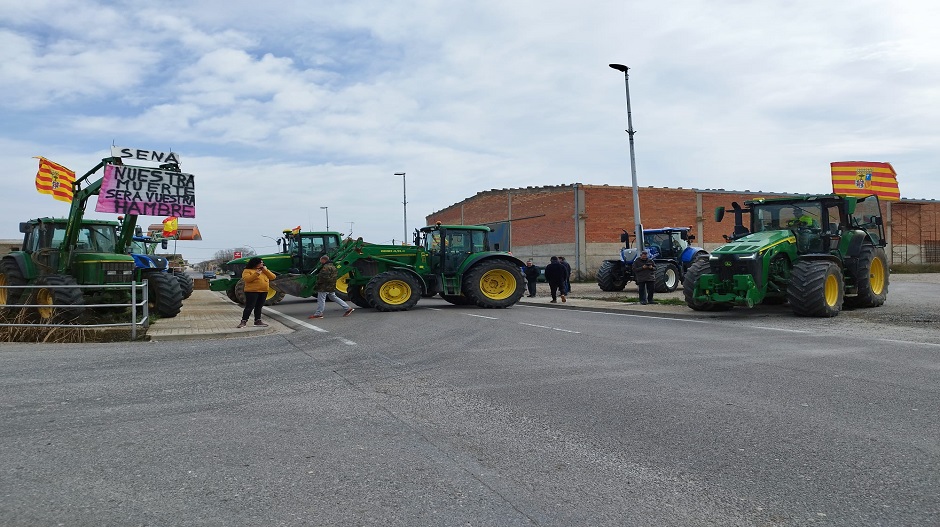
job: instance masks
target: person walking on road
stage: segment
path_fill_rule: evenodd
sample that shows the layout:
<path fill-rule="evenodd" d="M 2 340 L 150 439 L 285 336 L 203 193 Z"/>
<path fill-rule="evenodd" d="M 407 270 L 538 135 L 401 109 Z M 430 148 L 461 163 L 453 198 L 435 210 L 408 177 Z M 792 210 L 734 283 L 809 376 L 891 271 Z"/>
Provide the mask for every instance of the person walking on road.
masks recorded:
<path fill-rule="evenodd" d="M 639 290 L 639 298 L 641 305 L 654 304 L 653 295 L 654 295 L 655 273 L 656 265 L 654 260 L 650 259 L 646 250 L 643 250 L 633 264 L 633 270 L 634 278 Z"/>
<path fill-rule="evenodd" d="M 559 256 L 558 259 L 560 264 L 565 267 L 566 272 L 563 285 L 562 292 L 563 300 L 564 302 L 564 296 L 570 294 L 570 283 L 571 267 L 563 256 Z"/>
<path fill-rule="evenodd" d="M 528 297 L 536 297 L 536 290 L 537 280 L 540 274 L 540 268 L 534 265 L 533 260 L 528 259 L 524 271 L 528 289 Z"/>
<path fill-rule="evenodd" d="M 552 299 L 550 303 L 557 303 L 557 292 L 561 289 L 561 298 L 562 302 L 566 302 L 566 296 L 563 287 L 566 270 L 564 266 L 558 261 L 558 257 L 552 256 L 550 260 L 551 263 L 545 268 L 545 277 L 549 285 Z"/>
<path fill-rule="evenodd" d="M 266 323 L 262 322 L 261 314 L 269 289 L 270 280 L 276 278 L 275 274 L 266 268 L 261 258 L 253 257 L 248 262 L 242 274 L 244 285 L 245 304 L 242 319 L 237 328 L 246 327 L 250 315 L 254 312 L 254 326 L 267 327 Z"/>
<path fill-rule="evenodd" d="M 338 273 L 336 268 L 331 262 L 327 254 L 320 257 L 321 268 L 318 273 L 317 286 L 317 308 L 314 314 L 308 317 L 309 319 L 323 318 L 323 314 L 325 310 L 325 303 L 327 298 L 341 306 L 345 310 L 343 316 L 348 316 L 353 313 L 354 309 L 341 299 L 335 295 Z"/>

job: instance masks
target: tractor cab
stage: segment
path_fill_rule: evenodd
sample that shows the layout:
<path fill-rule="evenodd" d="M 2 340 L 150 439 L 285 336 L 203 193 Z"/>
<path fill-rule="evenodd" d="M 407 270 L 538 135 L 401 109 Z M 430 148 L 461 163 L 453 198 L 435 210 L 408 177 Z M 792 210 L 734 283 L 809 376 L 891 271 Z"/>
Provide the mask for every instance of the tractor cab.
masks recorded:
<path fill-rule="evenodd" d="M 421 235 L 424 247 L 428 253 L 429 265 L 434 274 L 441 274 L 445 276 L 453 276 L 459 272 L 464 263 L 472 254 L 489 251 L 488 233 L 489 227 L 471 226 L 447 226 L 437 225 L 421 229 Z"/>
<path fill-rule="evenodd" d="M 312 270 L 318 265 L 320 257 L 333 251 L 339 246 L 339 235 L 335 233 L 309 233 L 303 232 L 295 234 L 285 230 L 284 237 L 277 241 L 281 249 L 281 253 L 290 255 L 292 268 L 300 270 Z"/>

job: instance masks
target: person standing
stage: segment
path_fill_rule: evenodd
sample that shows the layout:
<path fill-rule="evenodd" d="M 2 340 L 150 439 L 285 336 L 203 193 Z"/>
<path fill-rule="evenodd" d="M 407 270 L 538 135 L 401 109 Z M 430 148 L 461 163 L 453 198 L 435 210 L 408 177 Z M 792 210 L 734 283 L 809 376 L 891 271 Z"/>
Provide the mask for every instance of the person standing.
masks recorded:
<path fill-rule="evenodd" d="M 634 262 L 632 267 L 633 269 L 634 279 L 638 286 L 640 303 L 644 305 L 655 303 L 653 299 L 654 291 L 656 265 L 654 260 L 650 259 L 647 250 L 642 250 L 640 255 Z"/>
<path fill-rule="evenodd" d="M 331 262 L 327 255 L 322 255 L 319 260 L 321 267 L 318 273 L 317 288 L 317 308 L 314 314 L 309 316 L 310 319 L 322 318 L 325 310 L 325 303 L 327 298 L 341 306 L 345 311 L 343 317 L 348 316 L 353 313 L 354 309 L 341 299 L 335 295 L 338 273 L 336 268 Z"/>
<path fill-rule="evenodd" d="M 253 256 L 248 262 L 242 274 L 242 279 L 244 283 L 245 306 L 243 312 L 242 319 L 236 328 L 242 328 L 246 326 L 250 315 L 254 312 L 254 326 L 266 327 L 269 325 L 262 322 L 261 314 L 269 289 L 270 280 L 276 278 L 275 274 L 266 268 L 261 258 Z"/>
<path fill-rule="evenodd" d="M 562 294 L 562 299 L 564 303 L 566 295 L 570 294 L 570 281 L 571 269 L 570 265 L 563 256 L 559 256 L 558 259 L 560 264 L 562 264 L 565 268 L 566 272 L 564 280 Z"/>
<path fill-rule="evenodd" d="M 548 265 L 545 269 L 545 277 L 549 285 L 552 299 L 550 303 L 557 303 L 557 293 L 561 288 L 561 296 L 562 302 L 566 302 L 566 297 L 563 288 L 564 279 L 566 275 L 565 267 L 561 264 L 556 256 L 552 256 Z"/>
<path fill-rule="evenodd" d="M 536 292 L 537 280 L 540 274 L 540 268 L 534 264 L 532 259 L 528 259 L 525 266 L 524 271 L 529 293 L 527 297 L 536 297 Z"/>

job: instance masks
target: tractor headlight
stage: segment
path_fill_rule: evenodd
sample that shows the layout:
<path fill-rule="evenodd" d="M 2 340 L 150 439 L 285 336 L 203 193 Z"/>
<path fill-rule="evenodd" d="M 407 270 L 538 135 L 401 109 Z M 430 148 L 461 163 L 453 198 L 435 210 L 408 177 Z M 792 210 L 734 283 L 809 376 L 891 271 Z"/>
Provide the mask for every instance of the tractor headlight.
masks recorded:
<path fill-rule="evenodd" d="M 743 260 L 755 260 L 759 257 L 758 253 L 751 253 L 753 254 L 739 256 L 738 259 Z"/>

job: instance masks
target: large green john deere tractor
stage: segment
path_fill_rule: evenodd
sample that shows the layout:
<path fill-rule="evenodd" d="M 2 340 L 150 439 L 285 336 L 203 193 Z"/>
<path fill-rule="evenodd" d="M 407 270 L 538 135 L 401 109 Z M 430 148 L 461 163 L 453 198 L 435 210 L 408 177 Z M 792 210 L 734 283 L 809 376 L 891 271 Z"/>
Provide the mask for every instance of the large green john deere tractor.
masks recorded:
<path fill-rule="evenodd" d="M 487 308 L 503 308 L 515 305 L 525 292 L 525 281 L 521 273 L 522 261 L 506 252 L 492 251 L 488 240 L 489 226 L 455 226 L 438 224 L 415 231 L 415 245 L 376 245 L 348 239 L 330 255 L 350 300 L 360 307 L 370 307 L 382 311 L 402 311 L 412 308 L 421 297 L 439 296 L 454 305 L 474 305 Z M 309 297 L 315 294 L 318 267 L 308 274 L 286 276 L 272 281 L 272 287 L 295 296 Z"/>
<path fill-rule="evenodd" d="M 736 305 L 752 307 L 758 304 L 780 304 L 788 302 L 795 314 L 801 316 L 832 317 L 838 315 L 844 305 L 851 307 L 878 307 L 885 302 L 888 289 L 889 273 L 880 205 L 876 196 L 856 197 L 832 194 L 799 196 L 776 199 L 760 199 L 745 201 L 745 207 L 732 203 L 735 224 L 733 234 L 725 237 L 729 242 L 712 251 L 708 258 L 699 259 L 687 272 L 684 282 L 684 293 L 687 306 L 702 311 L 726 310 Z M 725 209 L 719 206 L 715 213 L 716 222 L 723 219 Z"/>
<path fill-rule="evenodd" d="M 337 232 L 295 232 L 286 228 L 277 242 L 280 248 L 279 252 L 257 256 L 263 259 L 266 267 L 277 275 L 288 274 L 304 274 L 313 271 L 319 263 L 319 257 L 339 248 L 341 234 Z M 241 305 L 245 304 L 244 285 L 242 273 L 251 257 L 232 259 L 221 266 L 226 275 L 209 281 L 210 290 L 226 292 L 229 299 Z M 274 305 L 282 301 L 285 296 L 284 292 L 269 288 L 264 305 Z M 340 281 L 337 285 L 341 293 L 345 293 L 345 281 Z"/>

